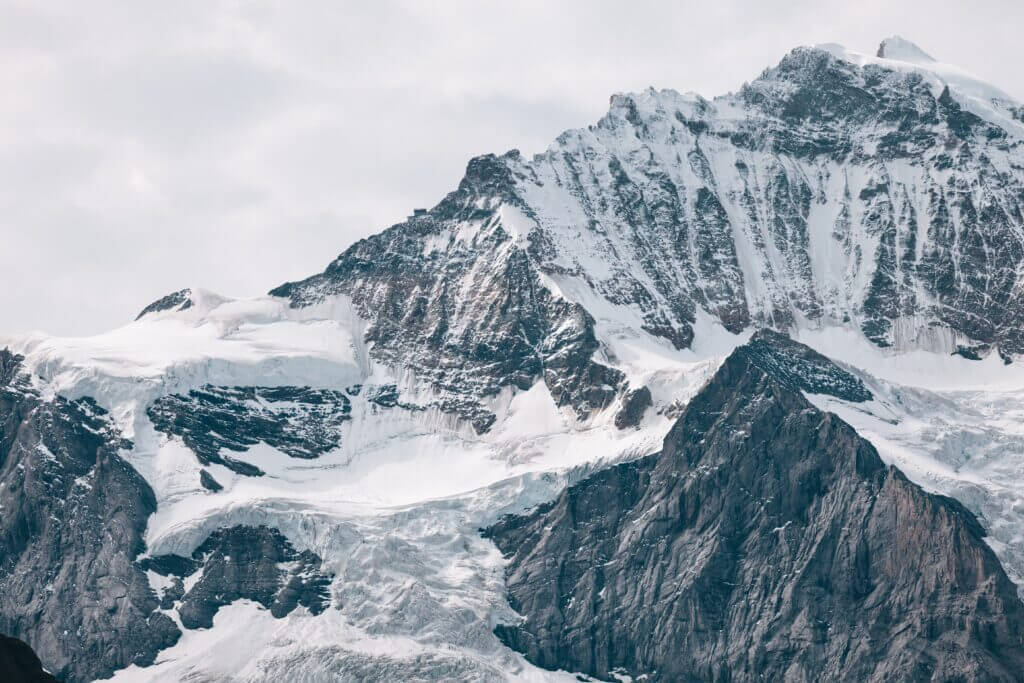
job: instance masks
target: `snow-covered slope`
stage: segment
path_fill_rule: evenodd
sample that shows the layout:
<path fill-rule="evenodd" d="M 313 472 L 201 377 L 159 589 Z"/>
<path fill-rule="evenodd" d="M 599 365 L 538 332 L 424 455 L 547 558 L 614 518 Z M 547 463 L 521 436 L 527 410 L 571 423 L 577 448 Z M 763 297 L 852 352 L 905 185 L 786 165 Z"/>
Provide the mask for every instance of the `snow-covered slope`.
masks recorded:
<path fill-rule="evenodd" d="M 91 576 L 78 583 L 33 579 L 53 569 L 26 550 L 0 594 L 21 599 L 56 584 L 54 599 L 0 614 L 0 629 L 14 631 L 71 681 L 117 672 L 117 680 L 184 680 L 191 676 L 247 680 L 468 679 L 557 679 L 501 645 L 491 629 L 514 616 L 505 601 L 500 554 L 477 532 L 503 515 L 536 505 L 598 467 L 654 452 L 684 406 L 730 352 L 763 326 L 784 331 L 844 365 L 872 391 L 869 403 L 811 396 L 850 422 L 917 483 L 958 498 L 981 517 L 999 557 L 1018 583 L 1024 575 L 1019 513 L 1024 502 L 1024 438 L 1012 417 L 1024 402 L 1024 313 L 1019 292 L 1024 254 L 1024 111 L 1012 98 L 899 39 L 888 39 L 873 57 L 832 45 L 796 49 L 738 92 L 711 100 L 667 90 L 612 96 L 609 113 L 592 127 L 566 132 L 545 152 L 528 160 L 517 152 L 473 159 L 459 188 L 430 210 L 350 247 L 319 274 L 254 299 L 234 300 L 195 288 L 169 294 L 122 328 L 92 338 L 5 337 L 22 413 L 55 402 L 93 398 L 124 442 L 118 452 L 151 490 L 155 511 L 147 515 L 134 571 L 145 579 L 179 636 L 102 659 L 80 655 L 78 641 L 92 644 L 99 625 L 83 617 L 78 634 L 61 633 L 33 615 L 109 596 L 111 588 Z M 0 460 L 0 482 L 32 492 L 19 472 L 71 457 L 21 433 L 0 444 L 21 459 Z M 262 567 L 259 585 L 229 579 L 231 538 L 268 538 L 280 566 Z M 278 610 L 283 595 L 302 592 L 321 577 L 329 579 L 329 605 L 321 612 L 300 601 Z M 191 628 L 182 612 L 218 592 L 237 597 L 212 607 L 212 628 Z M 27 549 L 52 537 L 39 520 L 28 522 Z M 65 540 L 66 553 L 90 553 Z M 288 544 L 257 530 L 276 529 Z"/>
<path fill-rule="evenodd" d="M 657 363 L 633 363 L 633 374 L 654 390 L 654 406 L 634 428 L 618 429 L 609 410 L 581 423 L 571 409 L 559 409 L 543 382 L 526 389 L 508 388 L 486 402 L 496 421 L 484 434 L 439 407 L 439 394 L 403 369 L 374 361 L 363 340 L 365 326 L 343 294 L 315 308 L 293 309 L 280 299 L 231 300 L 193 288 L 188 308 L 151 312 L 122 328 L 93 338 L 63 339 L 34 336 L 5 342 L 21 357 L 18 372 L 41 398 L 95 396 L 130 445 L 120 454 L 152 487 L 157 510 L 147 517 L 139 565 L 171 555 L 190 557 L 219 529 L 266 526 L 280 531 L 298 551 L 311 551 L 321 560 L 318 571 L 331 577 L 331 608 L 314 615 L 301 605 L 280 620 L 251 599 L 238 599 L 216 612 L 211 630 L 186 627 L 178 616 L 203 570 L 181 577 L 183 594 L 174 594 L 175 575 L 148 568 L 144 572 L 158 598 L 175 596 L 158 609 L 172 618 L 183 634 L 176 646 L 156 652 L 156 664 L 132 665 L 117 680 L 180 680 L 189 672 L 277 681 L 282 671 L 305 671 L 306 680 L 501 678 L 510 673 L 549 679 L 499 644 L 489 630 L 502 614 L 512 617 L 504 603 L 499 555 L 477 532 L 500 515 L 543 501 L 596 465 L 647 454 L 668 427 L 674 404 L 685 401 L 714 369 L 717 358 L 635 345 L 638 359 L 660 358 Z M 295 456 L 289 437 L 306 446 L 321 444 L 325 433 L 315 411 L 323 405 L 328 390 L 347 404 L 335 444 L 313 457 Z M 68 662 L 62 673 L 83 681 L 104 670 L 82 660 Z M 219 461 L 204 460 L 206 439 L 215 436 Z M 311 431 L 280 431 L 279 422 Z M 237 657 L 224 657 L 226 642 L 236 648 Z M 249 442 L 222 446 L 238 435 Z"/>

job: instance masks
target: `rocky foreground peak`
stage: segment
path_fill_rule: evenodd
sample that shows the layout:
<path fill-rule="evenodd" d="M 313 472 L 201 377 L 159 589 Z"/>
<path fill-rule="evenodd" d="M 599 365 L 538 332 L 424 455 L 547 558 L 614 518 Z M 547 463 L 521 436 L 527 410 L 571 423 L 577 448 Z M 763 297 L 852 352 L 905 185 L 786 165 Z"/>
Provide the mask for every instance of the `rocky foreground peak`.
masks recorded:
<path fill-rule="evenodd" d="M 757 344 L 736 349 L 667 434 L 661 453 L 605 470 L 565 490 L 558 499 L 525 516 L 505 518 L 486 532 L 508 556 L 507 579 L 510 604 L 526 618 L 522 623 L 498 627 L 499 637 L 542 667 L 585 672 L 605 679 L 619 673 L 667 681 L 1017 680 L 1024 667 L 1024 606 L 988 545 L 977 519 L 956 501 L 927 493 L 880 460 L 874 448 L 843 421 L 812 406 Z"/>

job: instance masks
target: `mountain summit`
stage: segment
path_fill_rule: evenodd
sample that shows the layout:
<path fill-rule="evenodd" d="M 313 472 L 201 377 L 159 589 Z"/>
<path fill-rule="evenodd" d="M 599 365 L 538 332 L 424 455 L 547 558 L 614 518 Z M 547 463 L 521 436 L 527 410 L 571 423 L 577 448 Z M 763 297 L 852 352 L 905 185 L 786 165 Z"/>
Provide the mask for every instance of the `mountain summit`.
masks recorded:
<path fill-rule="evenodd" d="M 667 90 L 613 96 L 609 112 L 595 126 L 564 132 L 547 151 L 528 160 L 516 151 L 472 159 L 460 187 L 431 210 L 352 246 L 319 275 L 271 290 L 300 311 L 340 295 L 349 296 L 368 328 L 376 357 L 411 368 L 442 392 L 457 384 L 446 404 L 485 431 L 494 419 L 481 402 L 503 386 L 527 387 L 542 377 L 560 405 L 569 405 L 583 418 L 610 405 L 627 386 L 596 336 L 599 327 L 622 325 L 681 349 L 691 348 L 714 325 L 735 333 L 762 326 L 788 331 L 839 326 L 855 330 L 879 348 L 1002 356 L 1008 361 L 1024 351 L 1024 274 L 1024 218 L 1020 199 L 1024 194 L 1023 110 L 995 97 L 979 105 L 975 91 L 963 95 L 957 82 L 830 48 L 797 48 L 738 92 L 711 100 Z M 882 44 L 905 56 L 909 44 L 891 38 Z"/>
<path fill-rule="evenodd" d="M 526 620 L 497 630 L 502 639 L 545 668 L 580 671 L 606 679 L 618 673 L 653 681 L 1017 680 L 1024 667 L 1024 605 L 985 542 L 979 522 L 956 501 L 924 493 L 895 468 L 886 468 L 873 448 L 840 419 L 813 408 L 761 349 L 745 346 L 733 352 L 668 433 L 660 454 L 605 470 L 565 490 L 557 499 L 526 516 L 506 518 L 486 532 L 511 559 L 506 571 L 511 603 Z M 758 346 L 778 341 L 770 337 L 755 340 Z"/>
<path fill-rule="evenodd" d="M 876 53 L 876 57 L 909 62 L 917 62 L 924 63 L 937 61 L 926 53 L 914 43 L 899 36 L 893 36 L 882 41 Z"/>

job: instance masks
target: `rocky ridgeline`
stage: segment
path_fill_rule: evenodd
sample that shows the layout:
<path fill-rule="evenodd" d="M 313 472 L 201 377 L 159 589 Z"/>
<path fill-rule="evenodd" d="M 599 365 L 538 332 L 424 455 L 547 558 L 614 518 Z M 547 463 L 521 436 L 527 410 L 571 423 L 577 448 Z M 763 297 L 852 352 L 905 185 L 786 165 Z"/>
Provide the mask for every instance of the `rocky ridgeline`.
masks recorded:
<path fill-rule="evenodd" d="M 1019 680 L 1024 667 L 1024 606 L 984 538 L 984 531 L 973 515 L 953 499 L 928 494 L 880 460 L 873 447 L 837 417 L 812 407 L 765 349 L 766 338 L 735 350 L 666 436 L 661 453 L 599 472 L 528 515 L 506 518 L 485 532 L 509 558 L 507 582 L 509 601 L 525 621 L 497 628 L 498 636 L 537 665 L 609 678 L 618 673 L 660 681 Z"/>
<path fill-rule="evenodd" d="M 640 327 L 679 348 L 691 346 L 699 310 L 736 332 L 753 325 L 778 329 L 835 324 L 856 327 L 878 346 L 964 352 L 970 358 L 996 350 L 1007 358 L 1024 350 L 1024 298 L 1018 296 L 1024 252 L 1024 153 L 1010 102 L 993 103 L 1008 112 L 1004 126 L 970 112 L 956 97 L 920 73 L 874 64 L 856 65 L 820 48 L 798 48 L 736 93 L 711 100 L 666 90 L 614 96 L 609 113 L 593 127 L 565 132 L 548 151 L 529 160 L 515 152 L 473 159 L 458 189 L 429 211 L 352 246 L 319 275 L 272 290 L 300 308 L 345 293 L 370 323 L 367 338 L 377 359 L 413 370 L 448 398 L 446 407 L 486 431 L 495 419 L 482 402 L 507 386 L 526 387 L 543 378 L 560 405 L 572 405 L 581 417 L 608 405 L 626 388 L 595 340 L 594 315 L 613 315 L 587 302 L 602 301 L 640 316 Z"/>

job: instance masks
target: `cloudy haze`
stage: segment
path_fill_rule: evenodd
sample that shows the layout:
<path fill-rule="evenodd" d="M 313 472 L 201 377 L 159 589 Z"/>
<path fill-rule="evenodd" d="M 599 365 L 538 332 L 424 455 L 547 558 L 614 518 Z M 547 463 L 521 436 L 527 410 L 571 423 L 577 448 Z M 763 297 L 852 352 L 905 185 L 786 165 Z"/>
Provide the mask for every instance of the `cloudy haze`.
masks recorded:
<path fill-rule="evenodd" d="M 541 151 L 564 129 L 593 123 L 604 113 L 610 93 L 656 86 L 716 95 L 737 88 L 797 45 L 834 41 L 870 53 L 885 36 L 901 33 L 940 60 L 957 64 L 1022 99 L 1024 83 L 1017 32 L 1024 23 L 1022 3 L 872 2 L 673 3 L 657 2 L 202 2 L 0 2 L 0 334 L 39 328 L 59 334 L 90 334 L 127 322 L 149 301 L 183 286 L 201 286 L 232 296 L 251 296 L 320 270 L 349 243 L 402 219 L 414 207 L 431 206 L 456 185 L 470 156 L 516 148 L 530 154 Z"/>

